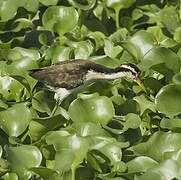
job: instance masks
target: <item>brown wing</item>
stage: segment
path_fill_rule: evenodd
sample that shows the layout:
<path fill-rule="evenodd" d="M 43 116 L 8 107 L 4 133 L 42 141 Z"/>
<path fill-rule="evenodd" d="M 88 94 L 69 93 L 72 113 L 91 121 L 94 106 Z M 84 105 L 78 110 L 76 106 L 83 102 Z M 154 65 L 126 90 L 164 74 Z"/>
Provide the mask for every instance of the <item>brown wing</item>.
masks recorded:
<path fill-rule="evenodd" d="M 51 86 L 55 88 L 62 88 L 71 89 L 79 86 L 84 83 L 84 76 L 86 72 L 86 67 L 90 66 L 95 63 L 85 60 L 68 60 L 70 61 L 65 61 L 48 67 L 32 70 L 30 71 L 29 75 L 43 83 L 47 85 Z"/>

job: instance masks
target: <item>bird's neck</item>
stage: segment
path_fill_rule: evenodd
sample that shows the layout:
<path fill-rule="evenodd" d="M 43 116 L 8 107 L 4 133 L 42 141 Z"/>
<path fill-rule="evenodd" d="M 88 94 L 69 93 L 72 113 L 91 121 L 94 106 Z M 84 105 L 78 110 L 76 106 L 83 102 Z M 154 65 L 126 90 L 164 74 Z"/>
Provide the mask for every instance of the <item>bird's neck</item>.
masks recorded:
<path fill-rule="evenodd" d="M 105 72 L 107 73 L 92 71 L 94 70 L 89 70 L 86 75 L 86 79 L 87 81 L 96 79 L 100 79 L 111 80 L 117 79 L 125 77 L 129 77 L 130 75 L 130 73 L 128 72 L 116 72 L 113 70 L 114 71 Z"/>

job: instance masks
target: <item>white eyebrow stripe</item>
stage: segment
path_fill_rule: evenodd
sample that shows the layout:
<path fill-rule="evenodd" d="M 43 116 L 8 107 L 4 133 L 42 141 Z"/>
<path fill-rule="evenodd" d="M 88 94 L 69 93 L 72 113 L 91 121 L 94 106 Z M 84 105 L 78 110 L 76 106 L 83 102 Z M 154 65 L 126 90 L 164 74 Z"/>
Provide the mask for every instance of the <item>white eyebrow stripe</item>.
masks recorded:
<path fill-rule="evenodd" d="M 137 74 L 137 72 L 134 68 L 127 65 L 122 65 L 121 67 L 128 69 Z"/>

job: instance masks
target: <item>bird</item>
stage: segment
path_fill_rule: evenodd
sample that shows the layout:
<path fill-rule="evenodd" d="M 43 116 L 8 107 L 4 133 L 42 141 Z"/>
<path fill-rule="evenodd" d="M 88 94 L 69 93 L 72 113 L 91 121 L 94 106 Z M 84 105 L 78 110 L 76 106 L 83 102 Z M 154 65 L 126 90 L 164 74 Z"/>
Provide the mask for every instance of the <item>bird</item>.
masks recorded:
<path fill-rule="evenodd" d="M 68 96 L 72 93 L 78 91 L 88 85 L 98 80 L 113 80 L 121 78 L 128 78 L 134 80 L 132 81 L 136 81 L 139 86 L 146 92 L 146 90 L 144 86 L 139 77 L 140 77 L 141 72 L 137 66 L 131 63 L 125 63 L 115 68 L 109 68 L 88 60 L 74 59 L 70 59 L 72 60 L 66 60 L 56 64 L 50 66 L 37 69 L 33 69 L 29 71 L 29 75 L 35 79 L 43 83 L 49 88 L 55 92 L 56 105 L 55 106 L 50 115 L 50 117 L 52 117 L 56 111 L 59 105 L 61 105 L 62 101 Z"/>

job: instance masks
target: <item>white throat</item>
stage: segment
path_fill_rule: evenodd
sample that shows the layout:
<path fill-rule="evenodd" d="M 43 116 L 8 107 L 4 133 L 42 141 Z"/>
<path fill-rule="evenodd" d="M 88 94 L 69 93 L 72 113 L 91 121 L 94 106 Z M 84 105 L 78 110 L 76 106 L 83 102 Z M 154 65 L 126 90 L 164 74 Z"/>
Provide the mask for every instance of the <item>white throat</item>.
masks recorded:
<path fill-rule="evenodd" d="M 86 81 L 94 80 L 99 79 L 112 80 L 122 78 L 124 77 L 133 78 L 132 74 L 130 73 L 132 72 L 120 72 L 108 74 L 95 72 L 95 71 L 90 70 L 90 71 L 87 72 L 86 77 Z"/>

